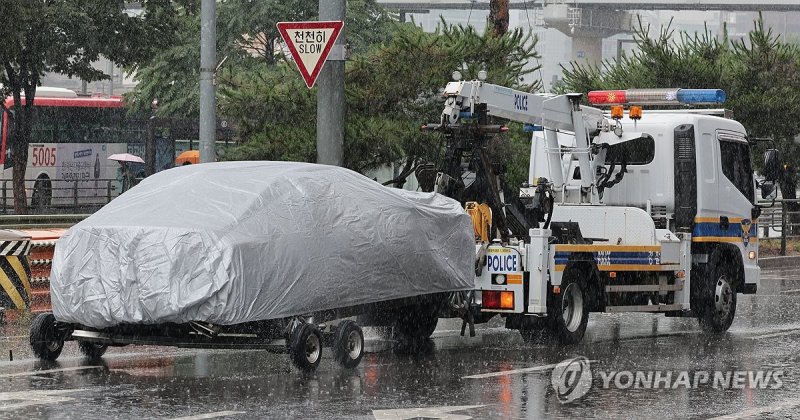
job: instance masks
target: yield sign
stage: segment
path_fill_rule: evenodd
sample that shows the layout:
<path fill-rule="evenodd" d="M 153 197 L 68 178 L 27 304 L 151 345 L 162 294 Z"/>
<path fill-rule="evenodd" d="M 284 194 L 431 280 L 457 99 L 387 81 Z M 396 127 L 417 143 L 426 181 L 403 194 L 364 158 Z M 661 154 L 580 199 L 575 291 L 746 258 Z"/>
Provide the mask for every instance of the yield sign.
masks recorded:
<path fill-rule="evenodd" d="M 298 67 L 308 88 L 313 86 L 320 71 L 343 27 L 343 21 L 308 21 L 304 22 L 277 22 L 277 27 L 293 58 Z"/>

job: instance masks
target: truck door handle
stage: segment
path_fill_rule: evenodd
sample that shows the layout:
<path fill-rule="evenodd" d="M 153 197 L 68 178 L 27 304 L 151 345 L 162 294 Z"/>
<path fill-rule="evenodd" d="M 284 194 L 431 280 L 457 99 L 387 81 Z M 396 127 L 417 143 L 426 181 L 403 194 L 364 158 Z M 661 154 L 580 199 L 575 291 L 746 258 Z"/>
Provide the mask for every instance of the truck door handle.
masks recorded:
<path fill-rule="evenodd" d="M 729 218 L 726 216 L 721 216 L 720 219 L 720 228 L 724 230 L 727 230 L 729 227 Z"/>

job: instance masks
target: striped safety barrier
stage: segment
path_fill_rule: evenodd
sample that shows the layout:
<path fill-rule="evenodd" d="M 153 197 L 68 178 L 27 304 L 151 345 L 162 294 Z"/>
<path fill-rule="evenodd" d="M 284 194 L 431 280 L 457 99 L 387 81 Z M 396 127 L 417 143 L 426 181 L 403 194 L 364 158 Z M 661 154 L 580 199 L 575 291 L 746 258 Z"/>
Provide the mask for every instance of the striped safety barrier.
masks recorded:
<path fill-rule="evenodd" d="M 6 309 L 24 310 L 31 306 L 31 268 L 27 259 L 32 247 L 31 238 L 23 232 L 11 230 L 0 230 L 0 307 Z"/>

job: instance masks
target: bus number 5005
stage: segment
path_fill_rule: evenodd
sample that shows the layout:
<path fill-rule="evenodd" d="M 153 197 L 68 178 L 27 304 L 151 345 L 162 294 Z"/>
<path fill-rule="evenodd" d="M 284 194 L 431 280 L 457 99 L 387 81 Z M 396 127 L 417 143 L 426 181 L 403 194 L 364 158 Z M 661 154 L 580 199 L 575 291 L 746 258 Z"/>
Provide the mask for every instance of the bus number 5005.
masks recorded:
<path fill-rule="evenodd" d="M 35 147 L 32 151 L 32 166 L 36 167 L 39 166 L 56 166 L 56 147 Z"/>

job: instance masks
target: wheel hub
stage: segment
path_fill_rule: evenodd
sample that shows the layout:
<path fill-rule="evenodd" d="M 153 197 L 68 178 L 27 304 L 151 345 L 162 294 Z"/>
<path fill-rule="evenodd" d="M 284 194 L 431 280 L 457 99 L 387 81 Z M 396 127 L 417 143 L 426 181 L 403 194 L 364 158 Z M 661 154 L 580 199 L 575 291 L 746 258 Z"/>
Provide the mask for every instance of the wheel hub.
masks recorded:
<path fill-rule="evenodd" d="M 562 298 L 562 315 L 565 326 L 571 332 L 577 331 L 581 323 L 583 316 L 584 307 L 583 302 L 583 297 L 580 288 L 574 283 L 570 283 L 563 292 L 564 294 Z"/>
<path fill-rule="evenodd" d="M 357 359 L 361 353 L 362 349 L 362 342 L 359 335 L 356 331 L 351 331 L 347 337 L 346 346 L 350 359 Z"/>
<path fill-rule="evenodd" d="M 306 339 L 305 348 L 305 353 L 307 361 L 312 364 L 316 362 L 320 356 L 321 350 L 319 341 L 317 335 L 312 334 Z"/>
<path fill-rule="evenodd" d="M 731 310 L 733 299 L 733 291 L 725 275 L 723 275 L 718 279 L 715 290 L 714 302 L 716 311 L 721 315 L 727 315 Z"/>

